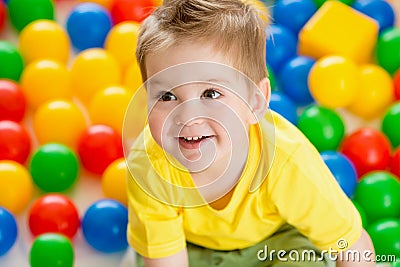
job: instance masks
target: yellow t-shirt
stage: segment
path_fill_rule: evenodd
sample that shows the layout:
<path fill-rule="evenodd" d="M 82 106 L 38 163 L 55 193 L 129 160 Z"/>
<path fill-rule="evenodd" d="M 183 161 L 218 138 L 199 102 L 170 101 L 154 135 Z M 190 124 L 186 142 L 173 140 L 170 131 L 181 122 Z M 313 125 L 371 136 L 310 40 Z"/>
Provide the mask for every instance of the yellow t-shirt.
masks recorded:
<path fill-rule="evenodd" d="M 242 175 L 233 192 L 231 200 L 222 210 L 217 210 L 208 205 L 187 208 L 166 204 L 167 199 L 179 195 L 174 203 L 183 203 L 187 195 L 161 183 L 159 177 L 155 178 L 156 173 L 162 173 L 162 177 L 172 184 L 182 184 L 190 186 L 187 174 L 172 168 L 161 149 L 151 137 L 146 128 L 132 149 L 129 161 L 130 168 L 134 169 L 135 177 L 140 174 L 148 187 L 130 176 L 128 185 L 129 209 L 128 242 L 139 254 L 151 258 L 158 258 L 172 255 L 180 251 L 185 247 L 186 241 L 215 250 L 230 250 L 246 248 L 259 242 L 271 235 L 286 222 L 294 226 L 320 249 L 339 249 L 336 242 L 341 239 L 347 240 L 349 248 L 359 237 L 362 229 L 360 215 L 338 184 L 316 150 L 301 132 L 278 114 L 272 113 L 272 120 L 263 120 L 256 126 L 250 127 L 248 160 Z M 261 164 L 266 166 L 271 163 L 266 177 Z M 150 187 L 155 190 L 149 194 Z M 266 159 L 260 161 L 260 157 Z"/>

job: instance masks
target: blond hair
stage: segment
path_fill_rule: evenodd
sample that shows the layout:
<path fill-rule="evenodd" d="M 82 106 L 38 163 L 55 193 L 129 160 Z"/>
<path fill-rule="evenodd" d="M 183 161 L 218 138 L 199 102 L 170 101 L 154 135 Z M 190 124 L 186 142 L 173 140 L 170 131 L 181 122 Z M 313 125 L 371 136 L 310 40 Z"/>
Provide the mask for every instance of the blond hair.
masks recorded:
<path fill-rule="evenodd" d="M 142 23 L 138 39 L 136 55 L 141 70 L 143 81 L 147 80 L 145 61 L 147 55 L 157 51 L 185 41 L 205 42 L 210 43 L 220 52 L 228 58 L 230 64 L 257 83 L 267 76 L 265 53 L 266 31 L 266 22 L 264 18 L 268 16 L 259 12 L 266 12 L 240 0 L 164 0 L 163 5 L 159 7 Z"/>

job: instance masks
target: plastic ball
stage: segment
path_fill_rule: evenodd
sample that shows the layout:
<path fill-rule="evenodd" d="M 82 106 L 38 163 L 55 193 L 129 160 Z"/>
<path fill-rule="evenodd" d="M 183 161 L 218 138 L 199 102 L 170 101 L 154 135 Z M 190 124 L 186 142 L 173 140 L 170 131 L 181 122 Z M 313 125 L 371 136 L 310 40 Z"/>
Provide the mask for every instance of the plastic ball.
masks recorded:
<path fill-rule="evenodd" d="M 347 58 L 340 56 L 330 55 L 319 58 L 309 72 L 309 86 L 311 94 L 317 102 L 324 106 L 334 108 L 345 107 L 351 104 L 356 98 L 358 94 L 360 86 L 359 71 L 358 67 L 355 62 Z"/>
<path fill-rule="evenodd" d="M 31 147 L 31 139 L 27 131 L 24 126 L 16 122 L 7 120 L 2 120 L 0 123 L 0 160 L 12 160 L 22 164 L 24 164 L 28 157 L 30 153 Z"/>
<path fill-rule="evenodd" d="M 314 2 L 318 5 L 316 6 L 321 7 L 326 1 L 330 1 L 328 0 L 314 0 Z M 349 5 L 354 4 L 352 3 L 356 0 L 338 0 L 341 2 L 347 5 Z"/>
<path fill-rule="evenodd" d="M 46 102 L 37 109 L 33 116 L 33 128 L 36 136 L 40 144 L 55 142 L 63 144 L 73 149 L 77 146 L 80 137 L 87 128 L 87 124 L 83 113 L 79 107 L 71 101 L 61 100 L 53 100 L 55 101 Z"/>
<path fill-rule="evenodd" d="M 15 82 L 11 80 L 4 79 L 0 79 L 0 120 L 10 120 L 18 122 L 23 120 L 26 110 L 26 99 L 19 85 Z"/>
<path fill-rule="evenodd" d="M 352 197 L 357 184 L 357 174 L 354 166 L 350 160 L 340 152 L 332 151 L 324 151 L 326 152 L 321 152 L 321 156 L 325 163 L 328 167 L 344 192 L 348 197 Z"/>
<path fill-rule="evenodd" d="M 370 236 L 373 243 L 376 255 L 386 256 L 389 255 L 395 255 L 398 259 L 400 256 L 400 238 L 399 240 L 400 232 L 400 221 L 397 219 L 391 218 L 389 219 L 383 219 L 376 222 L 370 225 L 367 229 L 367 231 Z"/>
<path fill-rule="evenodd" d="M 397 176 L 398 179 L 400 179 L 400 146 L 399 148 L 395 150 L 392 156 L 390 164 L 390 171 Z"/>
<path fill-rule="evenodd" d="M 118 61 L 122 70 L 126 70 L 130 64 L 136 60 L 135 54 L 138 34 L 140 24 L 134 22 L 126 21 L 128 22 L 123 22 L 116 25 L 111 29 L 106 39 L 105 45 L 105 49 L 111 53 Z"/>
<path fill-rule="evenodd" d="M 30 250 L 30 267 L 73 267 L 74 265 L 74 252 L 71 241 L 66 237 L 60 234 L 50 233 L 38 236 L 34 241 Z"/>
<path fill-rule="evenodd" d="M 400 144 L 400 103 L 396 103 L 394 104 L 388 108 L 383 117 L 382 123 L 381 126 L 382 132 L 387 136 L 391 143 L 394 148 L 397 148 Z"/>
<path fill-rule="evenodd" d="M 393 79 L 394 89 L 395 98 L 396 100 L 400 100 L 400 68 L 395 74 Z"/>
<path fill-rule="evenodd" d="M 22 165 L 14 161 L 4 160 L 0 162 L 0 206 L 4 207 L 14 214 L 18 214 L 24 210 L 32 198 L 33 194 L 33 185 L 31 177 L 29 173 L 26 168 Z"/>
<path fill-rule="evenodd" d="M 26 63 L 29 63 L 35 60 L 44 59 L 56 60 L 61 63 L 65 64 L 68 62 L 70 50 L 70 43 L 68 35 L 65 29 L 56 22 L 51 20 L 37 20 L 27 25 L 21 32 L 19 36 L 19 48 Z"/>
<path fill-rule="evenodd" d="M 13 246 L 14 245 L 18 235 L 18 229 L 16 221 L 12 213 L 11 213 L 7 210 L 1 207 L 0 208 L 0 257 L 6 254 Z"/>
<path fill-rule="evenodd" d="M 395 18 L 395 13 L 391 5 L 387 1 L 381 0 L 356 0 L 352 5 L 353 8 L 358 11 L 372 18 L 379 23 L 379 33 L 386 29 L 390 27 L 394 26 Z"/>
<path fill-rule="evenodd" d="M 4 28 L 4 27 L 6 20 L 6 6 L 4 2 L 0 1 L 0 33 Z"/>
<path fill-rule="evenodd" d="M 300 56 L 296 56 L 284 64 L 279 74 L 279 79 L 282 91 L 292 99 L 296 103 L 300 105 L 304 105 L 311 104 L 314 100 L 311 95 L 310 90 L 308 84 L 308 78 L 310 71 L 314 64 L 315 60 L 308 57 Z"/>
<path fill-rule="evenodd" d="M 79 2 L 90 2 L 98 4 L 102 6 L 108 10 L 110 10 L 114 1 L 115 0 L 79 0 Z"/>
<path fill-rule="evenodd" d="M 9 0 L 8 6 L 9 12 L 10 20 L 13 26 L 19 31 L 20 31 L 27 25 L 31 22 L 37 20 L 41 19 L 45 19 L 54 20 L 54 8 L 52 0 Z"/>
<path fill-rule="evenodd" d="M 68 189 L 73 186 L 78 177 L 79 171 L 79 162 L 74 152 L 64 145 L 55 143 L 49 143 L 38 148 L 31 157 L 30 166 L 30 170 L 34 183 L 42 190 L 46 192 L 60 192 Z"/>
<path fill-rule="evenodd" d="M 143 85 L 142 78 L 139 65 L 136 61 L 133 61 L 128 67 L 124 74 L 123 79 L 123 85 L 127 87 L 130 91 L 134 93 L 135 92 Z"/>
<path fill-rule="evenodd" d="M 96 48 L 92 48 L 79 53 L 73 62 L 71 68 L 72 87 L 76 96 L 78 96 L 84 103 L 88 103 L 95 93 L 109 86 L 120 84 L 122 74 L 118 63 L 114 57 L 110 53 L 103 49 Z"/>
<path fill-rule="evenodd" d="M 281 25 L 273 24 L 268 28 L 267 33 L 266 50 L 267 51 L 266 61 L 268 65 L 272 68 L 275 73 L 279 73 L 281 67 L 290 59 L 296 55 L 297 47 L 297 40 L 295 35 L 288 29 Z"/>
<path fill-rule="evenodd" d="M 142 22 L 145 18 L 151 14 L 154 9 L 156 5 L 152 0 L 138 0 L 134 1 L 126 0 L 115 0 L 111 8 L 111 12 L 114 23 L 117 24 L 124 21 L 129 21 Z"/>
<path fill-rule="evenodd" d="M 360 215 L 362 221 L 362 225 L 364 229 L 366 229 L 368 225 L 368 220 L 366 216 L 365 212 L 358 202 L 357 202 L 354 200 L 352 200 L 353 205 L 355 206 Z"/>
<path fill-rule="evenodd" d="M 114 129 L 108 126 L 104 125 L 91 125 L 87 130 L 81 137 L 78 146 L 78 151 L 81 161 L 82 165 L 89 171 L 95 174 L 102 175 L 106 168 L 115 160 L 123 157 L 122 140 L 121 135 L 117 133 Z"/>
<path fill-rule="evenodd" d="M 344 136 L 345 132 L 345 126 L 343 121 L 339 114 L 335 111 L 331 109 L 316 105 L 311 106 L 303 110 L 299 117 L 297 126 L 316 148 L 320 152 L 328 150 L 336 150 L 339 146 Z"/>
<path fill-rule="evenodd" d="M 348 107 L 349 111 L 357 115 L 366 119 L 369 119 L 380 116 L 383 112 L 390 104 L 394 99 L 392 78 L 384 69 L 377 65 L 368 64 L 366 65 L 360 66 L 360 82 L 362 91 Z"/>
<path fill-rule="evenodd" d="M 72 99 L 71 80 L 70 73 L 65 65 L 53 60 L 39 60 L 28 64 L 22 73 L 21 80 L 21 86 L 30 106 L 36 109 L 41 105 L 50 100 L 61 98 L 68 99 Z"/>
<path fill-rule="evenodd" d="M 342 142 L 341 147 L 341 152 L 351 160 L 355 166 L 359 177 L 371 171 L 380 170 L 384 170 L 388 167 L 390 160 L 390 155 L 391 147 L 389 141 L 383 133 L 371 128 L 360 128 L 360 129 L 346 136 Z"/>
<path fill-rule="evenodd" d="M 31 233 L 36 236 L 46 233 L 57 233 L 62 234 L 72 239 L 76 234 L 80 226 L 80 221 L 78 211 L 75 205 L 67 196 L 59 194 L 47 194 L 35 200 L 28 212 L 28 222 Z"/>
<path fill-rule="evenodd" d="M 79 50 L 83 50 L 96 47 L 103 47 L 106 38 L 108 33 L 112 27 L 112 20 L 109 11 L 100 5 L 99 4 L 87 2 L 79 4 L 72 10 L 67 19 L 66 24 L 66 28 L 73 46 Z"/>
<path fill-rule="evenodd" d="M 24 67 L 24 63 L 21 55 L 16 46 L 9 42 L 0 40 L 0 62 L 3 62 L 0 65 L 0 79 L 5 78 L 13 80 L 18 82 Z"/>
<path fill-rule="evenodd" d="M 281 115 L 293 124 L 297 126 L 298 118 L 297 111 L 297 107 L 293 101 L 284 94 L 279 92 L 272 92 L 271 95 L 269 105 L 270 109 L 275 111 L 276 112 Z"/>
<path fill-rule="evenodd" d="M 279 89 L 279 87 L 276 80 L 276 76 L 273 70 L 267 65 L 268 78 L 269 78 L 271 90 L 274 91 L 278 91 Z"/>
<path fill-rule="evenodd" d="M 391 75 L 395 73 L 398 68 L 399 70 L 400 64 L 400 28 L 390 27 L 385 30 L 379 35 L 378 40 L 375 51 L 376 51 L 376 56 L 378 64 L 388 71 Z"/>
<path fill-rule="evenodd" d="M 362 177 L 357 186 L 354 195 L 354 199 L 361 205 L 365 212 L 369 221 L 372 222 L 379 219 L 386 218 L 392 218 L 400 216 L 400 183 L 396 177 L 390 173 L 385 171 L 375 171 L 367 174 Z"/>
<path fill-rule="evenodd" d="M 92 124 L 102 124 L 107 125 L 111 127 L 115 130 L 121 135 L 125 113 L 131 98 L 133 94 L 123 87 L 119 86 L 113 86 L 105 89 L 101 91 L 97 92 L 91 101 L 88 109 Z M 103 108 L 107 106 L 107 109 Z"/>
<path fill-rule="evenodd" d="M 92 204 L 86 211 L 82 220 L 82 231 L 85 239 L 91 247 L 99 251 L 105 253 L 109 253 L 118 252 L 126 249 L 128 245 L 126 235 L 126 231 L 128 220 L 128 213 L 126 208 L 120 203 L 114 200 L 108 199 L 103 199 Z"/>
<path fill-rule="evenodd" d="M 102 190 L 105 197 L 116 200 L 125 205 L 127 205 L 127 166 L 124 158 L 116 160 L 109 165 L 104 172 L 101 180 Z"/>
<path fill-rule="evenodd" d="M 300 30 L 313 15 L 317 10 L 317 6 L 315 2 L 311 0 L 279 0 L 274 3 L 272 11 L 273 17 L 275 23 L 280 24 L 290 29 L 293 33 L 297 35 Z"/>

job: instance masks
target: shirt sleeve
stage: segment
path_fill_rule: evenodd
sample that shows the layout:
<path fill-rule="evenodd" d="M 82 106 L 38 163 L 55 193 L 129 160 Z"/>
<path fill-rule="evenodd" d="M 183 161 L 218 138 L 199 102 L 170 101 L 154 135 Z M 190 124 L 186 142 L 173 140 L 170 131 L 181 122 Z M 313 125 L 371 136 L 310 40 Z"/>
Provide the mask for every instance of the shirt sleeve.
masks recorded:
<path fill-rule="evenodd" d="M 185 237 L 182 224 L 182 216 L 179 209 L 163 203 L 150 196 L 142 190 L 133 178 L 129 176 L 128 185 L 128 210 L 129 218 L 127 234 L 129 244 L 140 254 L 145 257 L 152 258 L 160 258 L 173 255 L 182 250 L 186 245 Z"/>
<path fill-rule="evenodd" d="M 297 228 L 302 234 L 306 236 L 321 250 L 342 250 L 350 247 L 360 238 L 362 227 L 360 215 L 350 200 L 345 194 L 324 162 L 317 150 L 311 144 L 307 143 L 299 146 L 291 155 L 287 157 L 278 174 L 269 177 L 269 194 L 278 211 L 283 219 Z"/>

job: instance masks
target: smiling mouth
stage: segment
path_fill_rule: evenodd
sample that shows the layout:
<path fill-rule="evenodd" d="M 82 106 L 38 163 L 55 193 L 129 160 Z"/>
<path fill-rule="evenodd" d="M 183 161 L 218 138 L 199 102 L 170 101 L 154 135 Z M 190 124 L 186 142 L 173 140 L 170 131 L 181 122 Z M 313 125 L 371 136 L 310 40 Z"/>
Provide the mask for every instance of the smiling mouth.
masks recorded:
<path fill-rule="evenodd" d="M 209 135 L 211 136 L 193 136 L 183 137 L 179 137 L 179 142 L 184 148 L 189 149 L 198 149 L 201 142 L 211 138 L 215 136 Z"/>

